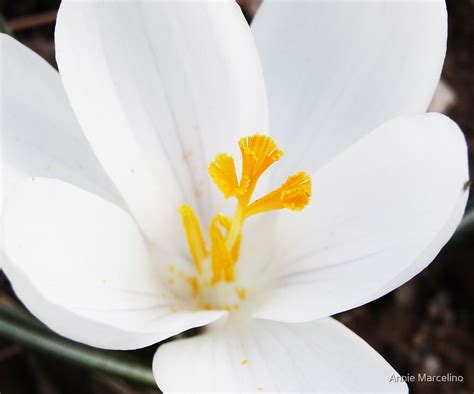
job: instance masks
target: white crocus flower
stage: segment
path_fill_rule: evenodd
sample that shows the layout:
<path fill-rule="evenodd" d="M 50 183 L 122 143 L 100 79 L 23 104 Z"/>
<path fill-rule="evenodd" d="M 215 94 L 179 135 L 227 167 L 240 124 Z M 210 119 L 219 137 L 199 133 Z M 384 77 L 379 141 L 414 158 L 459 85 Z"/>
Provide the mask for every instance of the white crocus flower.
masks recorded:
<path fill-rule="evenodd" d="M 446 45 L 446 13 L 443 1 L 297 1 L 264 1 L 250 30 L 234 1 L 62 1 L 56 32 L 57 59 L 62 79 L 47 64 L 12 39 L 2 35 L 2 156 L 4 269 L 21 301 L 41 320 L 61 335 L 104 349 L 134 349 L 152 344 L 193 327 L 209 325 L 200 336 L 164 344 L 155 354 L 154 369 L 159 387 L 165 391 L 405 391 L 405 384 L 393 382 L 396 373 L 371 347 L 329 316 L 369 302 L 401 285 L 426 267 L 450 237 L 461 218 L 466 202 L 467 160 L 465 140 L 456 124 L 440 114 L 424 114 L 440 75 Z M 242 147 L 242 179 L 235 174 L 237 140 Z M 274 140 L 287 154 L 269 169 L 252 192 L 260 173 L 282 155 Z M 255 203 L 255 199 L 274 189 L 296 172 L 280 189 Z"/>

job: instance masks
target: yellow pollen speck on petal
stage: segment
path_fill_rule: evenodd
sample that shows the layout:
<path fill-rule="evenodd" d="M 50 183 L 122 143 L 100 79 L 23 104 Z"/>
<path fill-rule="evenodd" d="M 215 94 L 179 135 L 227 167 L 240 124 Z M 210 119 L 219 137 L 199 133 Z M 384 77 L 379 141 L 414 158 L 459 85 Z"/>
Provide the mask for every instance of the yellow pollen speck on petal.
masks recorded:
<path fill-rule="evenodd" d="M 182 158 L 185 162 L 186 161 L 192 156 L 192 151 L 190 150 L 183 152 Z"/>
<path fill-rule="evenodd" d="M 177 312 L 177 308 L 173 306 L 174 307 L 170 307 L 170 312 L 175 313 Z"/>
<path fill-rule="evenodd" d="M 192 291 L 192 295 L 195 299 L 200 293 L 200 286 L 199 282 L 197 278 L 193 276 L 189 276 L 191 277 L 187 277 L 186 279 L 188 283 L 191 287 Z"/>
<path fill-rule="evenodd" d="M 245 288 L 241 288 L 239 287 L 235 289 L 235 291 L 240 300 L 244 301 L 246 298 L 247 292 Z"/>
<path fill-rule="evenodd" d="M 175 271 L 175 267 L 173 265 L 169 265 L 168 270 L 169 273 L 174 273 Z"/>
<path fill-rule="evenodd" d="M 201 227 L 198 219 L 192 208 L 186 205 L 182 205 L 179 210 L 182 217 L 183 226 L 184 226 L 188 242 L 189 250 L 195 264 L 197 272 L 200 274 L 202 273 L 202 261 L 206 258 L 208 254 L 205 243 L 202 233 Z"/>
<path fill-rule="evenodd" d="M 173 285 L 175 284 L 175 280 L 173 278 L 169 278 L 167 281 L 168 285 Z"/>
<path fill-rule="evenodd" d="M 261 387 L 257 387 L 257 391 L 262 392 L 265 390 Z"/>
<path fill-rule="evenodd" d="M 241 361 L 241 365 L 243 366 L 248 364 L 248 359 L 244 359 Z"/>

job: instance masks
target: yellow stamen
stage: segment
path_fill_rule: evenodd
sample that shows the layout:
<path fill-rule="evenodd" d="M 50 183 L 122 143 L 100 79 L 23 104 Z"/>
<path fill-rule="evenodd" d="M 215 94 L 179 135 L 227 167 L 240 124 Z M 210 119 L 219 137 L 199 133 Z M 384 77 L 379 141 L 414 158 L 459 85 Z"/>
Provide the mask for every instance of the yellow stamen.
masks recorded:
<path fill-rule="evenodd" d="M 231 249 L 227 248 L 224 236 L 220 228 L 221 227 L 228 232 L 231 225 L 231 220 L 220 213 L 213 218 L 209 232 L 211 243 L 211 258 L 212 276 L 211 283 L 216 283 L 222 280 L 228 282 L 232 282 L 234 279 L 234 267 L 237 261 L 239 255 L 240 241 L 240 234 L 237 241 Z"/>
<path fill-rule="evenodd" d="M 182 205 L 179 210 L 182 217 L 183 225 L 185 229 L 188 242 L 189 250 L 195 264 L 196 269 L 199 274 L 203 273 L 202 272 L 202 262 L 208 255 L 200 224 L 198 219 L 192 208 L 186 205 Z"/>
<path fill-rule="evenodd" d="M 303 172 L 299 172 L 299 173 L 289 176 L 286 181 L 282 186 L 251 204 L 246 211 L 246 217 L 267 211 L 282 209 L 286 208 L 295 211 L 299 211 L 303 209 L 308 205 L 312 191 L 311 179 L 309 175 Z"/>
<path fill-rule="evenodd" d="M 285 208 L 296 211 L 302 210 L 309 202 L 312 190 L 311 179 L 306 173 L 300 172 L 287 178 L 286 182 L 273 191 L 251 203 L 252 196 L 260 176 L 274 163 L 282 157 L 283 153 L 272 139 L 264 135 L 256 134 L 239 140 L 239 145 L 242 157 L 242 169 L 240 181 L 237 177 L 234 159 L 226 154 L 218 154 L 209 166 L 208 170 L 212 179 L 225 198 L 235 197 L 238 203 L 232 219 L 221 214 L 214 215 L 209 229 L 210 245 L 210 252 L 207 251 L 199 221 L 193 210 L 189 206 L 183 205 L 180 210 L 190 250 L 198 275 L 187 277 L 194 296 L 200 295 L 201 286 L 215 285 L 220 282 L 234 282 L 236 278 L 236 272 L 235 267 L 239 257 L 242 229 L 245 219 L 258 213 Z M 237 287 L 235 290 L 237 297 L 244 302 L 247 296 L 245 289 Z M 206 302 L 200 305 L 205 309 L 211 307 Z M 204 262 L 209 256 L 211 261 L 204 266 Z M 201 280 L 205 274 L 207 280 Z M 239 309 L 236 303 L 233 308 Z"/>
<path fill-rule="evenodd" d="M 229 233 L 231 230 L 232 225 L 232 221 L 227 217 L 221 214 L 219 214 L 215 216 L 215 218 L 220 225 L 227 231 L 227 237 L 225 238 L 229 238 Z M 236 238 L 236 242 L 234 243 L 232 248 L 229 248 L 231 252 L 231 257 L 233 261 L 237 261 L 239 256 L 240 248 L 241 234 L 239 233 Z"/>

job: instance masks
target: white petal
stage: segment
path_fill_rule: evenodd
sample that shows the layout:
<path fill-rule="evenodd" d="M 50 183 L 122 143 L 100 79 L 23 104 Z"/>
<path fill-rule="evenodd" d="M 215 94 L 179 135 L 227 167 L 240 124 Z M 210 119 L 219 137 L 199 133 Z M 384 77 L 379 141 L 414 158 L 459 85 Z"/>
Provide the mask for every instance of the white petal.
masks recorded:
<path fill-rule="evenodd" d="M 444 226 L 427 247 L 420 254 L 413 262 L 382 286 L 376 293 L 371 295 L 367 302 L 380 297 L 402 285 L 420 272 L 429 265 L 430 262 L 434 260 L 441 248 L 451 237 L 457 228 L 465 211 L 468 194 L 466 191 L 465 198 L 459 198 Z"/>
<path fill-rule="evenodd" d="M 188 312 L 180 308 L 174 312 L 176 301 L 164 288 L 157 273 L 157 261 L 151 261 L 145 242 L 130 216 L 119 208 L 94 195 L 90 194 L 62 181 L 39 178 L 34 178 L 24 183 L 12 192 L 6 202 L 4 220 L 4 249 L 7 258 L 3 267 L 16 293 L 33 314 L 58 333 L 72 339 L 102 348 L 129 349 L 149 345 L 190 328 L 206 324 L 220 317 L 222 312 Z"/>
<path fill-rule="evenodd" d="M 399 376 L 381 356 L 359 337 L 332 318 L 326 318 L 311 323 L 289 324 L 260 320 L 250 321 L 247 326 L 217 328 L 196 337 L 167 343 L 160 347 L 155 356 L 153 368 L 158 385 L 165 392 L 210 392 L 214 391 L 255 392 L 407 392 L 406 384 L 392 381 Z"/>
<path fill-rule="evenodd" d="M 447 30 L 446 6 L 444 0 L 426 1 L 315 1 L 311 0 L 293 1 L 265 0 L 257 14 L 252 27 L 261 58 L 268 94 L 272 134 L 302 168 L 312 171 L 325 163 L 349 145 L 384 122 L 397 116 L 421 113 L 426 111 L 438 82 L 445 54 Z"/>
<path fill-rule="evenodd" d="M 71 109 L 58 73 L 49 64 L 23 45 L 6 35 L 0 33 L 1 69 L 1 98 L 0 102 L 2 118 L 0 139 L 1 189 L 0 197 L 2 202 L 15 183 L 27 176 L 43 176 L 62 179 L 117 203 L 121 200 L 117 192 L 95 157 Z"/>
<path fill-rule="evenodd" d="M 313 176 L 314 194 L 310 204 L 302 215 L 281 214 L 277 231 L 274 269 L 277 275 L 276 288 L 257 315 L 263 317 L 286 321 L 305 321 L 334 314 L 365 303 L 386 293 L 410 279 L 430 263 L 451 236 L 462 217 L 468 194 L 465 184 L 469 180 L 465 139 L 457 125 L 443 115 L 435 113 L 396 119 L 388 122 L 345 151 Z"/>
<path fill-rule="evenodd" d="M 266 96 L 260 64 L 251 32 L 238 6 L 231 0 L 209 2 L 139 1 L 130 2 L 63 1 L 58 17 L 56 32 L 57 58 L 60 70 L 73 107 L 102 164 L 124 197 L 143 230 L 164 248 L 183 238 L 178 211 L 179 204 L 187 203 L 198 208 L 203 217 L 209 216 L 207 210 L 212 208 L 209 193 L 217 193 L 207 174 L 208 163 L 215 155 L 236 145 L 237 138 L 258 130 L 265 131 L 267 127 Z"/>

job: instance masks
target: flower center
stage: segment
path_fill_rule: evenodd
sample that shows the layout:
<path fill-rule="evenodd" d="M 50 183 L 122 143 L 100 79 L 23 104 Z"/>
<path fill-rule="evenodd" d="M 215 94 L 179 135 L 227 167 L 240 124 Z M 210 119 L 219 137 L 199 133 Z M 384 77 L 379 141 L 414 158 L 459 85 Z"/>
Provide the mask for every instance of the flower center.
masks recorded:
<path fill-rule="evenodd" d="M 195 274 L 186 278 L 192 290 L 193 297 L 200 301 L 200 307 L 204 309 L 238 309 L 238 302 L 244 302 L 247 297 L 246 288 L 236 286 L 236 267 L 238 263 L 243 225 L 246 219 L 254 215 L 269 211 L 284 209 L 299 211 L 306 207 L 310 200 L 312 188 L 310 176 L 302 171 L 292 175 L 277 189 L 251 202 L 254 191 L 260 176 L 274 163 L 282 157 L 283 153 L 272 139 L 264 135 L 257 134 L 238 140 L 242 158 L 242 172 L 239 182 L 233 157 L 224 153 L 218 154 L 208 168 L 210 176 L 226 199 L 232 197 L 237 200 L 237 206 L 232 218 L 219 213 L 214 216 L 209 227 L 210 248 L 207 247 L 199 221 L 191 206 L 183 205 L 179 209 L 188 242 L 189 252 L 195 265 Z M 215 294 L 222 294 L 223 283 L 225 288 L 233 293 L 237 303 L 224 305 L 215 300 Z M 208 297 L 211 292 L 214 296 Z"/>

